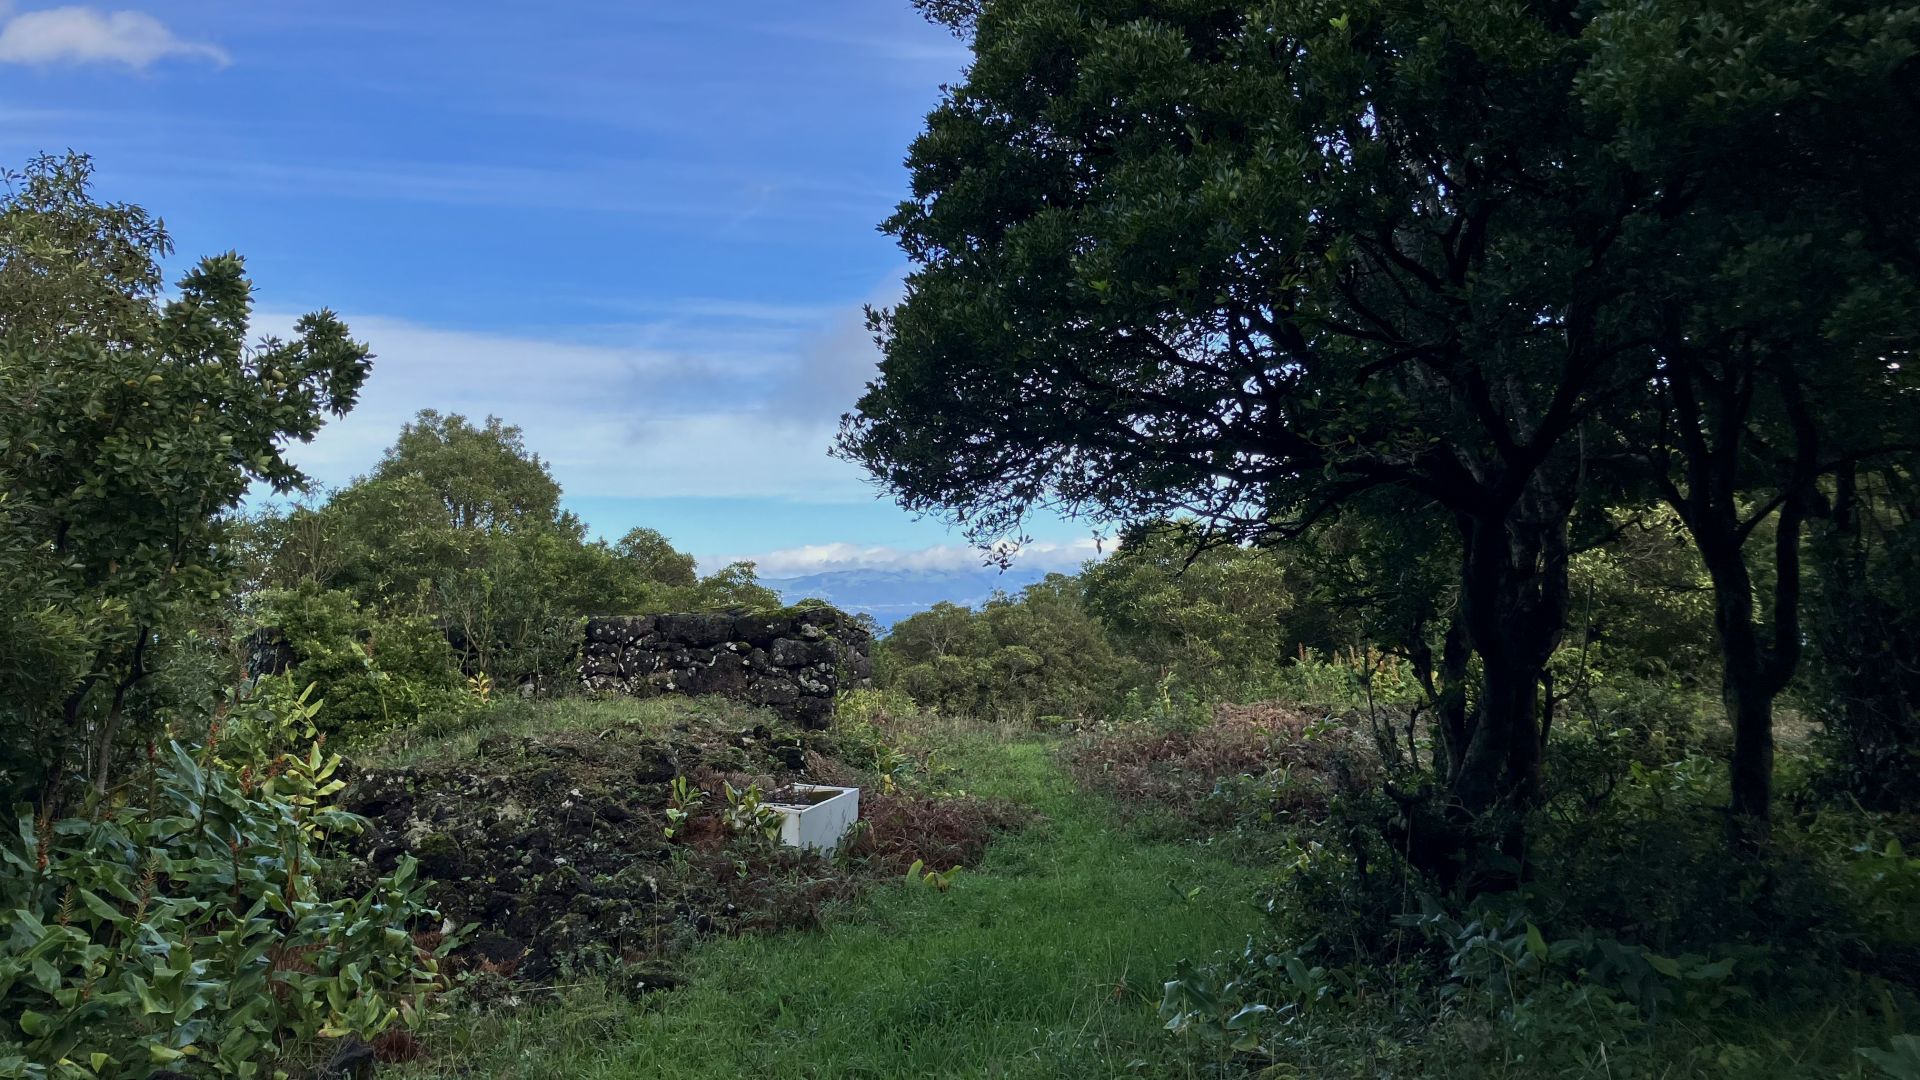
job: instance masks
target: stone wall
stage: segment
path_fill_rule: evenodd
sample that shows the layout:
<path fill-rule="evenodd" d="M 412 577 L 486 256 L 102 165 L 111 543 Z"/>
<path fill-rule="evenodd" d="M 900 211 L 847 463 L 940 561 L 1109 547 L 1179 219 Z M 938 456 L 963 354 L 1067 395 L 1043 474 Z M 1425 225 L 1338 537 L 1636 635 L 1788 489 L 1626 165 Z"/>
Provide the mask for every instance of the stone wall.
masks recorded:
<path fill-rule="evenodd" d="M 805 608 L 753 615 L 687 614 L 591 618 L 587 623 L 579 672 L 586 690 L 649 696 L 671 693 L 694 695 L 717 694 L 768 707 L 800 727 L 816 729 L 827 727 L 836 690 L 866 685 L 871 677 L 871 636 L 846 614 L 830 608 Z"/>

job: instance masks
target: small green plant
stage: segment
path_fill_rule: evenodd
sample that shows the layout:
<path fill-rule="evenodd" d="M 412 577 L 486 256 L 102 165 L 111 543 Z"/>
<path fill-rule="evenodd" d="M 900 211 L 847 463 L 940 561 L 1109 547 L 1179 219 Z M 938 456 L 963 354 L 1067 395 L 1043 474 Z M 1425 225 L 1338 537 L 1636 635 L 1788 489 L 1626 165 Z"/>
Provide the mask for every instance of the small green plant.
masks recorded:
<path fill-rule="evenodd" d="M 666 838 L 673 839 L 705 803 L 705 793 L 690 783 L 686 777 L 682 775 L 674 778 L 670 786 L 669 803 L 665 813 L 667 822 L 662 831 Z"/>
<path fill-rule="evenodd" d="M 298 684 L 290 675 L 262 677 L 229 693 L 224 714 L 210 740 L 218 761 L 229 768 L 265 768 L 282 753 L 314 740 L 318 734 L 317 719 L 325 702 L 315 699 L 315 683 Z"/>
<path fill-rule="evenodd" d="M 882 744 L 875 747 L 873 755 L 873 771 L 880 775 L 882 793 L 890 795 L 897 794 L 912 763 L 912 758 L 901 749 L 888 745 Z"/>
<path fill-rule="evenodd" d="M 1872 1063 L 1880 1073 L 1889 1080 L 1920 1080 L 1920 1036 L 1902 1033 L 1891 1040 L 1890 1049 L 1885 1050 L 1869 1047 L 1858 1048 L 1857 1054 Z"/>
<path fill-rule="evenodd" d="M 782 815 L 764 802 L 764 796 L 756 783 L 742 790 L 727 782 L 724 789 L 728 805 L 723 814 L 723 820 L 729 830 L 735 834 L 758 837 L 770 843 L 778 840 L 783 822 Z"/>
<path fill-rule="evenodd" d="M 944 892 L 948 891 L 962 868 L 956 865 L 943 872 L 927 868 L 922 860 L 916 859 L 906 872 L 905 877 L 908 884 Z"/>
<path fill-rule="evenodd" d="M 1261 1033 L 1273 1010 L 1255 999 L 1254 987 L 1245 979 L 1226 975 L 1218 964 L 1197 969 L 1190 961 L 1178 961 L 1173 977 L 1164 983 L 1160 1012 L 1168 1032 L 1201 1040 L 1224 1055 L 1255 1051 L 1260 1047 Z"/>

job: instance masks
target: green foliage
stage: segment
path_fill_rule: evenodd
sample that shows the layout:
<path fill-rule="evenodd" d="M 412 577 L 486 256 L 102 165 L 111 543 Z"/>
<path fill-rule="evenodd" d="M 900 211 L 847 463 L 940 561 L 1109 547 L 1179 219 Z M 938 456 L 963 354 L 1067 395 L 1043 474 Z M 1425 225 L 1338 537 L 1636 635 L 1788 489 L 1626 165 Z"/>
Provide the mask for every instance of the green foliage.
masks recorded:
<path fill-rule="evenodd" d="M 663 590 L 648 598 L 641 606 L 642 611 L 770 610 L 784 607 L 777 592 L 759 584 L 754 564 L 750 561 L 731 563 L 691 584 Z"/>
<path fill-rule="evenodd" d="M 371 616 L 346 592 L 322 589 L 309 581 L 291 590 L 260 597 L 262 617 L 282 636 L 300 662 L 283 677 L 286 688 L 312 687 L 320 706 L 316 726 L 351 746 L 372 744 L 395 734 L 430 735 L 458 725 L 479 703 L 468 688 L 443 631 L 422 616 Z"/>
<path fill-rule="evenodd" d="M 210 727 L 209 734 L 216 761 L 232 771 L 247 768 L 264 769 L 283 754 L 314 743 L 321 733 L 317 721 L 323 702 L 314 698 L 315 684 L 297 685 L 291 676 L 262 677 L 230 693 L 224 717 Z"/>
<path fill-rule="evenodd" d="M 427 995 L 444 984 L 432 955 L 417 947 L 410 931 L 434 915 L 421 905 L 411 859 L 356 898 L 332 893 L 339 868 L 326 854 L 329 837 L 357 829 L 359 820 L 329 807 L 340 761 L 319 751 L 279 758 L 271 769 L 230 770 L 175 743 L 158 752 L 138 798 L 99 816 L 51 819 L 20 809 L 17 829 L 0 844 L 0 904 L 8 923 L 0 953 L 0 1073 L 30 1077 L 139 1077 L 162 1065 L 186 1066 L 218 1076 L 269 1076 L 274 1065 L 311 1058 L 324 1040 L 350 1035 L 371 1038 L 395 1023 L 418 1024 L 427 1017 Z"/>
<path fill-rule="evenodd" d="M 1237 697 L 1280 666 L 1303 645 L 1323 645 L 1310 612 L 1300 601 L 1301 575 L 1282 553 L 1226 545 L 1195 552 L 1202 539 L 1190 526 L 1158 523 L 1127 535 L 1112 556 L 1088 566 L 1083 576 L 1086 605 L 1126 654 L 1208 697 Z"/>
<path fill-rule="evenodd" d="M 526 446 L 519 429 L 491 416 L 480 426 L 461 416 L 425 410 L 405 426 L 375 469 L 318 506 L 302 506 L 246 521 L 240 531 L 251 558 L 249 578 L 261 590 L 312 587 L 342 591 L 373 616 L 399 627 L 408 620 L 429 619 L 453 641 L 462 668 L 506 686 L 528 685 L 548 694 L 572 685 L 581 618 L 593 614 L 778 607 L 778 595 L 758 584 L 751 563 L 736 563 L 699 579 L 692 560 L 652 529 L 634 529 L 613 545 L 588 540 L 583 522 L 560 506 L 561 491 L 544 461 Z"/>
<path fill-rule="evenodd" d="M 694 586 L 698 580 L 695 558 L 673 548 L 665 536 L 653 529 L 637 527 L 624 534 L 613 546 L 613 553 L 642 580 L 672 587 Z"/>
<path fill-rule="evenodd" d="M 875 661 L 876 678 L 883 686 L 904 692 L 921 705 L 954 715 L 1029 721 L 1043 714 L 1086 718 L 1108 706 L 1126 679 L 1130 668 L 1082 602 L 1080 581 L 1054 573 L 1016 596 L 998 595 L 976 612 L 946 602 L 901 621 L 878 643 Z"/>
<path fill-rule="evenodd" d="M 878 776 L 883 794 L 894 794 L 913 778 L 926 772 L 931 760 L 917 759 L 890 733 L 890 729 L 923 720 L 919 706 L 902 691 L 895 689 L 855 689 L 841 692 L 836 699 L 832 729 L 835 737 L 836 754 L 842 761 Z"/>
<path fill-rule="evenodd" d="M 406 425 L 366 480 L 371 483 L 411 478 L 441 504 L 451 529 L 494 531 L 564 522 L 559 503 L 561 491 L 543 460 L 526 448 L 520 430 L 490 416 L 482 427 L 475 427 L 459 414 L 444 415 L 427 408 Z"/>
<path fill-rule="evenodd" d="M 1213 971 L 1197 971 L 1189 961 L 1181 960 L 1175 967 L 1173 977 L 1163 984 L 1163 994 L 1159 1009 L 1167 1030 L 1177 1035 L 1197 1038 L 1223 1051 L 1244 1053 L 1259 1049 L 1260 1030 L 1272 1010 L 1271 1006 L 1249 999 L 1255 996 L 1245 980 L 1235 977 L 1212 979 Z"/>
<path fill-rule="evenodd" d="M 109 787 L 115 753 L 155 730 L 157 715 L 138 715 L 130 699 L 154 673 L 156 640 L 185 634 L 233 589 L 222 521 L 256 482 L 281 493 L 306 482 L 285 448 L 313 437 L 327 417 L 350 409 L 369 368 L 368 352 L 333 314 L 322 311 L 296 320 L 293 339 L 249 341 L 253 289 L 238 254 L 207 257 L 179 278 L 176 295 L 161 302 L 159 260 L 171 247 L 158 222 L 136 206 L 97 203 L 90 193 L 91 164 L 82 156 L 36 158 L 0 198 L 0 280 L 9 283 L 0 305 L 0 525 L 0 580 L 8 582 L 0 659 L 0 738 L 7 760 L 3 799 L 17 797 L 72 773 L 91 774 L 97 791 Z"/>
<path fill-rule="evenodd" d="M 666 824 L 662 829 L 663 836 L 671 841 L 698 812 L 705 802 L 705 793 L 691 784 L 685 776 L 675 776 L 671 784 L 668 805 L 664 812 Z"/>
<path fill-rule="evenodd" d="M 730 782 L 724 782 L 725 807 L 721 812 L 721 819 L 730 832 L 769 843 L 778 842 L 784 816 L 765 803 L 763 793 L 757 784 L 750 784 L 744 788 L 737 788 Z"/>
<path fill-rule="evenodd" d="M 618 560 L 606 546 L 586 544 L 582 522 L 559 507 L 560 489 L 543 461 L 525 447 L 519 430 L 493 417 L 477 428 L 462 417 L 425 410 L 405 426 L 376 468 L 317 509 L 319 542 L 331 551 L 325 559 L 302 558 L 297 548 L 288 552 L 290 572 L 316 565 L 315 581 L 347 591 L 369 611 L 432 618 L 454 637 L 466 666 L 505 683 L 557 684 L 576 645 L 577 618 L 597 605 L 627 601 L 617 575 Z"/>
<path fill-rule="evenodd" d="M 1920 504 L 1914 499 L 1911 463 L 1876 474 L 1848 475 L 1835 487 L 1833 514 L 1818 530 L 1810 546 L 1816 582 L 1807 620 L 1811 647 L 1800 697 L 1823 726 L 1822 741 L 1829 758 L 1822 785 L 1877 809 L 1909 809 L 1920 796 L 1920 534 Z"/>
<path fill-rule="evenodd" d="M 1881 1075 L 1891 1080 L 1920 1080 L 1920 1036 L 1903 1034 L 1893 1037 L 1890 1049 L 1862 1048 L 1857 1051 L 1859 1055 L 1875 1065 Z"/>
<path fill-rule="evenodd" d="M 916 859 L 905 872 L 905 882 L 912 887 L 925 888 L 944 893 L 951 888 L 954 880 L 963 867 L 956 865 L 945 871 L 939 871 L 926 867 L 922 860 Z"/>

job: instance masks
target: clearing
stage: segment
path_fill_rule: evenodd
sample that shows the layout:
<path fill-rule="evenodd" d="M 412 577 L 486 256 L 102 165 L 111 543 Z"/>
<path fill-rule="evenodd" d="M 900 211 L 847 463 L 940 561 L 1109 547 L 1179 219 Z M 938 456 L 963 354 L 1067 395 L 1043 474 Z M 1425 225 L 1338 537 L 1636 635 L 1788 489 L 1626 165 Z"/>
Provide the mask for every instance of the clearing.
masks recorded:
<path fill-rule="evenodd" d="M 1182 1076 L 1193 1069 L 1188 1051 L 1164 1033 L 1156 1013 L 1161 981 L 1180 957 L 1200 958 L 1240 945 L 1257 926 L 1256 872 L 1197 845 L 1144 840 L 1117 824 L 1111 804 L 1074 788 L 1052 759 L 1052 739 L 963 732 L 945 752 L 967 791 L 1014 801 L 1038 815 L 1034 824 L 995 843 L 981 867 L 958 874 L 948 891 L 902 884 L 878 888 L 829 915 L 820 931 L 710 941 L 691 958 L 684 988 L 629 999 L 595 982 L 569 987 L 556 1004 L 459 1021 L 410 1075 L 514 1077 L 965 1077 Z"/>

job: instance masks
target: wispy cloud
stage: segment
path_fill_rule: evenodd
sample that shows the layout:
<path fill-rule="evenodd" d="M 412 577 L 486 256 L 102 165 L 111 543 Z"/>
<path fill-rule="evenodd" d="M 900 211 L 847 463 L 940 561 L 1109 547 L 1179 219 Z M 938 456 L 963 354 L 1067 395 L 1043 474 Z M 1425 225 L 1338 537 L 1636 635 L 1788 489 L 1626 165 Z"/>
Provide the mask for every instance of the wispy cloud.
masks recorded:
<path fill-rule="evenodd" d="M 436 159 L 275 160 L 248 156 L 244 143 L 229 142 L 201 154 L 153 154 L 115 158 L 124 168 L 138 168 L 148 180 L 165 179 L 206 190 L 307 199 L 337 199 L 363 202 L 610 214 L 649 219 L 674 227 L 724 233 L 750 216 L 787 222 L 867 221 L 881 194 L 852 180 L 790 175 L 771 183 L 757 170 L 745 167 L 722 167 L 671 160 L 582 158 L 549 165 Z"/>
<path fill-rule="evenodd" d="M 356 410 L 326 428 L 312 445 L 295 448 L 294 458 L 322 483 L 339 484 L 368 469 L 406 421 L 421 407 L 481 416 L 493 414 L 524 428 L 528 445 L 548 460 L 568 494 L 580 497 L 773 497 L 821 502 L 870 502 L 875 495 L 858 468 L 827 456 L 839 419 L 874 366 L 875 351 L 863 330 L 859 304 L 849 302 L 832 319 L 788 324 L 722 319 L 667 320 L 621 328 L 595 327 L 588 342 L 427 327 L 399 319 L 346 315 L 350 327 L 376 352 L 375 368 Z M 293 318 L 278 314 L 260 319 L 260 330 L 285 332 Z M 726 307 L 708 299 L 690 307 Z"/>
<path fill-rule="evenodd" d="M 916 27 L 917 33 L 888 35 L 837 30 L 814 23 L 762 23 L 744 28 L 779 37 L 825 45 L 849 52 L 866 54 L 894 62 L 935 67 L 943 72 L 956 70 L 972 59 L 972 54 L 966 46 L 941 32 L 937 33 L 923 27 Z"/>
<path fill-rule="evenodd" d="M 827 572 L 862 570 L 902 571 L 916 573 L 951 573 L 980 570 L 988 563 L 985 551 L 969 545 L 942 545 L 911 549 L 837 542 L 704 560 L 716 566 L 742 559 L 753 561 L 762 578 L 788 578 Z M 1113 548 L 1113 541 L 1103 546 L 1092 538 L 1063 542 L 1033 542 L 1013 552 L 1014 566 L 1035 570 L 1071 572 Z M 1003 550 L 1012 551 L 1011 545 L 1001 545 Z"/>
<path fill-rule="evenodd" d="M 6 18 L 0 29 L 0 63 L 39 65 L 68 64 L 117 64 L 141 70 L 164 59 L 195 60 L 225 66 L 232 61 L 226 51 L 210 43 L 182 39 L 152 15 L 128 10 L 109 12 L 86 6 L 69 6 L 24 12 Z"/>

